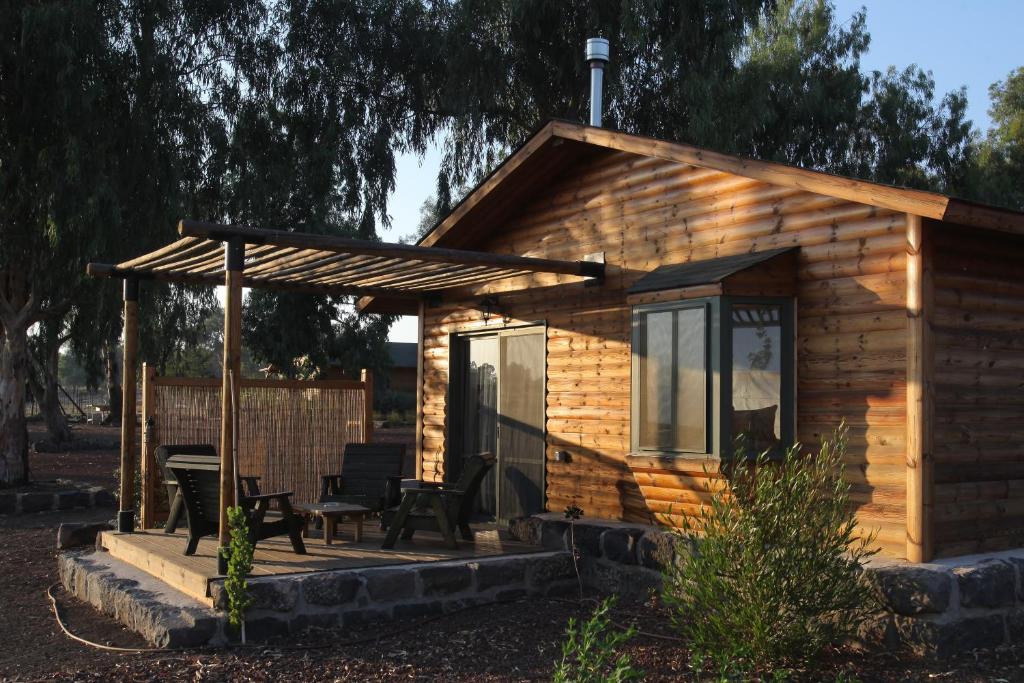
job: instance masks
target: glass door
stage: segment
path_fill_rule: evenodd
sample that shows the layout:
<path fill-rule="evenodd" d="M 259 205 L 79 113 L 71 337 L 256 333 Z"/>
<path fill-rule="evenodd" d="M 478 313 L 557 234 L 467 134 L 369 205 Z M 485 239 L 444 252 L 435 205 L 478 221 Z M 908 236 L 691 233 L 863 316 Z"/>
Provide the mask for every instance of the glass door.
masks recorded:
<path fill-rule="evenodd" d="M 452 376 L 451 414 L 453 419 L 449 427 L 449 442 L 446 454 L 446 481 L 458 480 L 465 457 L 488 451 L 497 457 L 496 464 L 482 484 L 478 502 L 478 512 L 484 517 L 502 522 L 514 517 L 543 511 L 544 502 L 545 330 L 541 327 L 502 330 L 491 334 L 458 336 L 452 339 Z"/>

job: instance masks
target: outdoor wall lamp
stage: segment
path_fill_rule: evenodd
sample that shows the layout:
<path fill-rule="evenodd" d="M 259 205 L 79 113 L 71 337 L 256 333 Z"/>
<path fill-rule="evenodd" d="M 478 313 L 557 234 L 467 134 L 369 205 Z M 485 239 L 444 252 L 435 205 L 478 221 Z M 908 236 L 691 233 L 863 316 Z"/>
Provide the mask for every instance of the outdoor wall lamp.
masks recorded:
<path fill-rule="evenodd" d="M 493 314 L 498 312 L 499 302 L 498 298 L 495 296 L 487 296 L 482 299 L 479 304 L 483 311 L 483 320 L 486 326 L 489 319 Z"/>

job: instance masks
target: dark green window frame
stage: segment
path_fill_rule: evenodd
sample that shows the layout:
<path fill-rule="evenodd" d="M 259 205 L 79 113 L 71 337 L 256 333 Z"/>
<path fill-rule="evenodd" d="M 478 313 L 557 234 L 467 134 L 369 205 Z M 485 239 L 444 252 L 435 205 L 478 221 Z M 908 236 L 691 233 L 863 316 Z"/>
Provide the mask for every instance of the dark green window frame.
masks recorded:
<path fill-rule="evenodd" d="M 779 411 L 780 447 L 773 450 L 771 456 L 780 456 L 784 448 L 795 441 L 795 328 L 794 303 L 792 298 L 732 296 L 716 296 L 634 306 L 632 315 L 631 392 L 631 412 L 630 449 L 633 454 L 702 459 L 729 459 L 734 456 L 732 403 L 733 333 L 732 312 L 734 305 L 779 306 L 781 334 L 780 355 L 780 402 Z M 702 452 L 668 448 L 644 449 L 640 447 L 639 429 L 642 394 L 639 361 L 645 352 L 645 314 L 702 307 L 705 311 L 705 361 L 706 365 L 705 418 L 705 448 Z M 756 454 L 744 452 L 744 457 Z"/>

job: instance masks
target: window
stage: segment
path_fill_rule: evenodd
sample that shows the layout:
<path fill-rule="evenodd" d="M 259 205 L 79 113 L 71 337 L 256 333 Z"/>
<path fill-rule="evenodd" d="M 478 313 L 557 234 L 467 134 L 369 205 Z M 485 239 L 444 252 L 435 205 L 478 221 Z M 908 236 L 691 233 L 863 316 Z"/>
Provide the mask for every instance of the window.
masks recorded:
<path fill-rule="evenodd" d="M 632 413 L 631 450 L 638 453 L 710 455 L 720 457 L 780 452 L 783 445 L 792 441 L 793 405 L 793 329 L 791 300 L 746 298 L 715 297 L 634 307 L 633 321 Z"/>
<path fill-rule="evenodd" d="M 782 314 L 782 306 L 775 304 L 770 305 L 742 303 L 730 306 L 731 348 L 731 379 L 732 437 L 736 447 L 755 455 L 765 451 L 775 451 L 782 442 Z"/>
<path fill-rule="evenodd" d="M 707 410 L 706 314 L 704 305 L 698 307 L 648 311 L 639 313 L 640 336 L 642 349 L 639 355 L 639 447 L 644 450 L 678 451 L 704 453 L 707 448 Z"/>

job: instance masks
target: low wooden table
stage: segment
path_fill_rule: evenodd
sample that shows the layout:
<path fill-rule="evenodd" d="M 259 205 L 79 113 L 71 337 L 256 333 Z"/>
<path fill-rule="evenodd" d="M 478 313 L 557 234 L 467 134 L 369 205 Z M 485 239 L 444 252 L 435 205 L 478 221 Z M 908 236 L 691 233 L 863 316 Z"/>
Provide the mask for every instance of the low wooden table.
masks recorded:
<path fill-rule="evenodd" d="M 371 509 L 354 504 L 332 502 L 304 504 L 294 503 L 293 508 L 296 512 L 303 515 L 305 521 L 303 535 L 308 537 L 308 528 L 310 521 L 319 516 L 323 519 L 324 527 L 324 541 L 326 545 L 332 545 L 334 538 L 336 525 L 347 517 L 355 523 L 354 541 L 358 543 L 362 540 L 364 520 L 373 513 Z"/>

